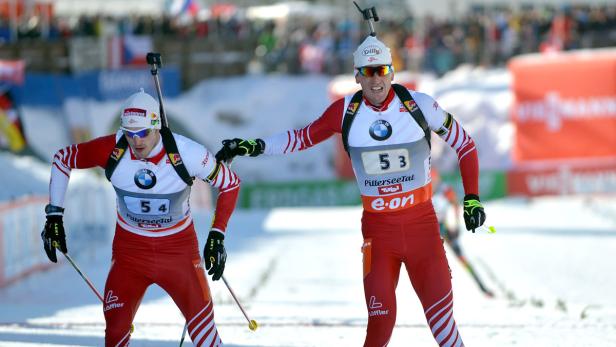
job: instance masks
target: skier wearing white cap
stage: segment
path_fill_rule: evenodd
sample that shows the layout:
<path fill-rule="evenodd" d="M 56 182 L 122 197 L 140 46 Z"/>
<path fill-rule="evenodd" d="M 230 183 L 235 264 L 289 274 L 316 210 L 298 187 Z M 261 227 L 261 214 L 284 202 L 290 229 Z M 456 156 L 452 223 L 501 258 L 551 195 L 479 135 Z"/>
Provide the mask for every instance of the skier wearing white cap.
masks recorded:
<path fill-rule="evenodd" d="M 223 141 L 223 146 L 216 155 L 217 160 L 228 160 L 238 155 L 247 156 L 286 154 L 308 149 L 337 133 L 342 134 L 342 142 L 350 157 L 363 203 L 362 232 L 364 241 L 362 245 L 365 301 L 368 311 L 368 326 L 364 346 L 387 346 L 396 320 L 396 290 L 401 264 L 405 265 L 412 284 L 422 304 L 427 321 L 435 339 L 440 346 L 463 346 L 462 340 L 453 317 L 453 299 L 450 273 L 439 231 L 439 226 L 431 200 L 432 192 L 430 173 L 431 131 L 435 133 L 456 150 L 465 193 L 463 205 L 466 228 L 473 231 L 485 222 L 485 213 L 478 196 L 478 157 L 474 142 L 461 125 L 430 96 L 392 83 L 394 71 L 390 49 L 374 36 L 368 36 L 354 52 L 355 78 L 362 90 L 333 102 L 318 119 L 303 128 L 290 130 L 260 139 L 246 140 L 237 138 Z"/>
<path fill-rule="evenodd" d="M 119 131 L 87 142 L 71 145 L 56 152 L 51 169 L 50 200 L 45 209 L 47 220 L 42 235 L 45 251 L 51 262 L 57 262 L 56 249 L 66 254 L 67 250 L 63 223 L 64 201 L 72 169 L 102 167 L 117 193 L 117 220 L 113 242 L 111 266 L 105 286 L 103 309 L 106 321 L 105 346 L 126 346 L 129 342 L 132 322 L 145 292 L 151 284 L 157 284 L 170 295 L 185 317 L 189 334 L 195 346 L 222 346 L 213 318 L 213 304 L 198 247 L 197 237 L 190 210 L 189 198 L 192 181 L 196 178 L 203 180 L 219 190 L 214 218 L 204 251 L 205 264 L 213 280 L 218 280 L 224 271 L 226 255 L 223 241 L 228 220 L 234 209 L 238 194 L 240 179 L 223 163 L 216 162 L 214 156 L 203 146 L 162 126 L 158 102 L 142 90 L 127 99 L 121 111 Z"/>

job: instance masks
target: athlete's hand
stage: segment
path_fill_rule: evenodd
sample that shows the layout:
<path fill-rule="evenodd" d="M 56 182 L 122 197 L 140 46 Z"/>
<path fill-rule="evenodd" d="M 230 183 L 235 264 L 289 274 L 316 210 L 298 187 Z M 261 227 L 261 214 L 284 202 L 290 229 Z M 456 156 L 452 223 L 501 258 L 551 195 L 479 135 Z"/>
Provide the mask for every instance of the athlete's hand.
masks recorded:
<path fill-rule="evenodd" d="M 238 138 L 228 139 L 222 141 L 222 148 L 217 152 L 215 156 L 217 161 L 227 161 L 232 160 L 236 156 L 250 156 L 254 157 L 262 154 L 265 148 L 265 144 L 262 139 L 246 140 Z"/>
<path fill-rule="evenodd" d="M 41 234 L 45 251 L 50 261 L 57 263 L 56 248 L 58 248 L 62 253 L 67 253 L 67 248 L 65 238 L 65 232 L 63 224 L 63 213 L 64 209 L 59 207 L 48 205 L 46 208 L 46 222 L 43 230 Z"/>
<path fill-rule="evenodd" d="M 478 228 L 485 223 L 486 215 L 484 209 L 480 201 L 478 196 L 473 194 L 467 194 L 464 198 L 464 218 L 466 229 L 470 230 L 474 233 L 476 228 Z"/>
<path fill-rule="evenodd" d="M 209 233 L 204 250 L 204 255 L 205 265 L 209 275 L 212 275 L 212 280 L 216 281 L 216 280 L 220 279 L 224 271 L 227 256 L 224 244 L 224 235 L 222 232 L 215 230 L 211 230 Z"/>

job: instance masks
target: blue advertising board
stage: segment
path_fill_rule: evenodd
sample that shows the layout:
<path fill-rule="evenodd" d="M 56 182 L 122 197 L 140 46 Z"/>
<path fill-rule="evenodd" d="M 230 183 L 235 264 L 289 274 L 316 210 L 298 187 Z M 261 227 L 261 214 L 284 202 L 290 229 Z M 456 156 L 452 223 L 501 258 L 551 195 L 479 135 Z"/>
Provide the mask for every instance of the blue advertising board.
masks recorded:
<path fill-rule="evenodd" d="M 21 104 L 31 106 L 42 106 L 61 107 L 65 98 L 76 97 L 86 99 L 93 99 L 102 101 L 123 99 L 142 88 L 151 95 L 156 96 L 154 80 L 148 68 L 124 69 L 89 72 L 71 75 L 61 75 L 30 73 L 26 73 L 24 85 L 14 89 Z M 169 66 L 159 70 L 159 76 L 163 97 L 177 97 L 180 93 L 180 73 L 177 67 Z"/>

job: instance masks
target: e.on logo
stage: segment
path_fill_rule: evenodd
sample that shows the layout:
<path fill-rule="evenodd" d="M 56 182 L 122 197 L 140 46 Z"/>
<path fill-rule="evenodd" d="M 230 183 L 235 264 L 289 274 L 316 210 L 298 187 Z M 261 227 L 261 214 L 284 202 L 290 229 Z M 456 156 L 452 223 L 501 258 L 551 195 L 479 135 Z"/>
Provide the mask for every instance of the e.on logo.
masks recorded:
<path fill-rule="evenodd" d="M 372 200 L 371 204 L 371 208 L 376 211 L 382 211 L 387 209 L 392 210 L 402 209 L 406 207 L 410 207 L 414 202 L 414 193 L 409 195 L 397 196 L 392 198 L 384 197 L 380 197 Z"/>
<path fill-rule="evenodd" d="M 430 200 L 432 196 L 431 184 L 426 185 L 410 191 L 384 196 L 372 196 L 362 195 L 362 200 L 364 209 L 369 212 L 388 212 L 396 210 L 399 210 L 411 207 L 416 204 Z"/>

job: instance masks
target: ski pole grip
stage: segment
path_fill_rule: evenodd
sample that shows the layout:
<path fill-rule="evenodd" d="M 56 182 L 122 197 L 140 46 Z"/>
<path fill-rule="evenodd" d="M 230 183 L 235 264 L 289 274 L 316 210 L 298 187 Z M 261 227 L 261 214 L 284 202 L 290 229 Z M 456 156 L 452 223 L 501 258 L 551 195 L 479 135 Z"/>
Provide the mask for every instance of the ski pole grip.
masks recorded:
<path fill-rule="evenodd" d="M 159 53 L 152 52 L 148 52 L 146 56 L 146 60 L 149 65 L 153 65 L 151 71 L 152 75 L 156 75 L 158 70 L 162 65 L 162 63 L 161 54 Z"/>
<path fill-rule="evenodd" d="M 377 15 L 376 8 L 374 7 L 369 8 L 370 11 L 373 19 L 374 19 L 375 22 L 378 22 L 379 20 L 378 13 Z"/>

